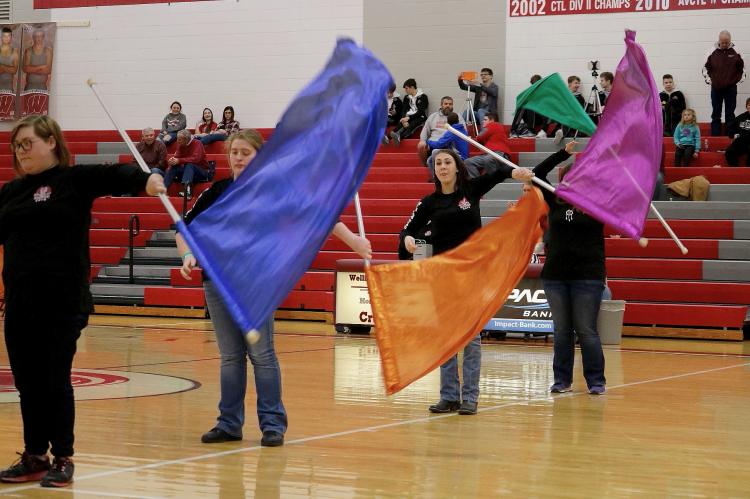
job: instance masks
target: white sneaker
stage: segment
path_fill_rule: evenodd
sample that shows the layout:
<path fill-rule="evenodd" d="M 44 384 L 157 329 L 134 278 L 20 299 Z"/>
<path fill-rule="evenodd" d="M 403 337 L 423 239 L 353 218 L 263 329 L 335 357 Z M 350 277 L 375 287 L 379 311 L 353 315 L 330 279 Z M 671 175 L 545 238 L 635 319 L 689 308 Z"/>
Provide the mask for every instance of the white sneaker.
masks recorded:
<path fill-rule="evenodd" d="M 536 137 L 539 138 L 547 138 L 547 135 L 545 131 L 544 130 L 540 130 L 537 134 Z"/>
<path fill-rule="evenodd" d="M 563 139 L 563 133 L 561 129 L 556 131 L 554 139 L 554 144 L 559 144 Z"/>

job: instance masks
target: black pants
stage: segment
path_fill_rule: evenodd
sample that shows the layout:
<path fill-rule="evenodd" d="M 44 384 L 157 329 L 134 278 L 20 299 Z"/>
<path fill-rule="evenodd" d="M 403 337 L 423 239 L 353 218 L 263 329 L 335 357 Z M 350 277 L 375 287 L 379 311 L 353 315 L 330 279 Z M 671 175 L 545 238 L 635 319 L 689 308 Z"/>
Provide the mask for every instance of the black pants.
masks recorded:
<path fill-rule="evenodd" d="M 711 124 L 711 136 L 721 136 L 721 113 L 723 104 L 725 117 L 725 125 L 727 126 L 734 121 L 736 104 L 737 90 L 736 84 L 723 89 L 717 89 L 711 88 L 710 96 L 712 105 Z"/>
<path fill-rule="evenodd" d="M 76 348 L 76 342 L 89 316 L 60 316 L 40 318 L 46 311 L 38 309 L 24 310 L 8 305 L 6 309 L 5 341 L 16 388 L 19 392 L 26 452 L 33 455 L 45 455 L 50 447 L 53 456 L 64 457 L 73 456 L 75 410 L 73 388 L 71 382 L 71 367 Z"/>
<path fill-rule="evenodd" d="M 399 129 L 394 132 L 399 135 L 401 139 L 404 139 L 410 137 L 418 127 L 422 126 L 426 121 L 426 117 L 422 116 L 411 116 L 407 126 L 398 128 Z"/>
<path fill-rule="evenodd" d="M 677 146 L 675 150 L 675 155 L 674 166 L 689 166 L 691 161 L 692 161 L 695 150 L 695 146 Z"/>
<path fill-rule="evenodd" d="M 731 166 L 739 166 L 739 157 L 746 154 L 745 163 L 746 166 L 750 166 L 750 140 L 742 137 L 737 137 L 725 151 L 725 156 L 727 163 Z"/>

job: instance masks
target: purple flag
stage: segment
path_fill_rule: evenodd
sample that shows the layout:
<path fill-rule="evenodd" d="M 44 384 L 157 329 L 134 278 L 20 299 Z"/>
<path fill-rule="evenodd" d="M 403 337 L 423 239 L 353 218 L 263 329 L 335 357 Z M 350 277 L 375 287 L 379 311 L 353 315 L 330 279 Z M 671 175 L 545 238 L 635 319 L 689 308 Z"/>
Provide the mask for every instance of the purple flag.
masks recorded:
<path fill-rule="evenodd" d="M 628 30 L 625 37 L 626 51 L 617 68 L 615 80 L 597 129 L 586 148 L 576 159 L 575 165 L 566 176 L 555 191 L 559 197 L 630 238 L 639 239 L 643 230 L 661 161 L 663 121 L 659 93 L 642 47 L 635 42 L 635 32 Z"/>

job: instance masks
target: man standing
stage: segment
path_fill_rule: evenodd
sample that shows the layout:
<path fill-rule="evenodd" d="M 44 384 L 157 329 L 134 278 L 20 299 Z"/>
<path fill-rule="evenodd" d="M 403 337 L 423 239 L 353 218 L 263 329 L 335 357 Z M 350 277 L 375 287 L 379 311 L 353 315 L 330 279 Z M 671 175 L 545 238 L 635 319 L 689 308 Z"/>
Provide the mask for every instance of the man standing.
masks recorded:
<path fill-rule="evenodd" d="M 427 159 L 430 155 L 430 148 L 427 143 L 429 141 L 436 141 L 440 139 L 446 131 L 446 126 L 448 123 L 448 116 L 454 112 L 453 104 L 453 100 L 450 96 L 446 96 L 441 99 L 440 109 L 429 116 L 423 126 L 420 136 L 420 140 L 417 151 L 423 165 L 427 166 Z M 463 124 L 463 118 L 458 121 Z"/>
<path fill-rule="evenodd" d="M 481 68 L 480 75 L 481 82 L 462 80 L 461 75 L 458 78 L 458 85 L 463 90 L 470 90 L 475 93 L 473 108 L 478 128 L 481 129 L 481 125 L 484 117 L 487 112 L 498 113 L 498 87 L 493 81 L 493 71 L 489 68 Z M 468 111 L 464 118 L 468 123 L 470 118 Z"/>
<path fill-rule="evenodd" d="M 744 61 L 731 40 L 731 34 L 725 30 L 720 32 L 718 41 L 715 45 L 704 66 L 708 77 L 707 82 L 711 84 L 711 99 L 712 107 L 711 136 L 721 136 L 721 117 L 722 105 L 724 105 L 725 123 L 727 127 L 735 118 L 734 112 L 736 107 L 737 83 L 741 80 L 744 69 Z"/>
<path fill-rule="evenodd" d="M 164 176 L 166 169 L 166 158 L 167 152 L 166 147 L 163 142 L 155 140 L 155 132 L 153 128 L 149 127 L 142 130 L 142 139 L 135 147 L 143 158 L 145 163 L 152 171 L 152 173 L 157 173 Z"/>

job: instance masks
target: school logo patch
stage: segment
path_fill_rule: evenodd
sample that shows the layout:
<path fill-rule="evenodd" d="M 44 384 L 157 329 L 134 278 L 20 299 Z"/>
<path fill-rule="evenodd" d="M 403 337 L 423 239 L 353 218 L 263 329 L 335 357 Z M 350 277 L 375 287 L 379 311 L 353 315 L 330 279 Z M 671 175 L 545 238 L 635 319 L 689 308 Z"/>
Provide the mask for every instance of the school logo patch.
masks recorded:
<path fill-rule="evenodd" d="M 52 191 L 49 186 L 43 186 L 38 188 L 34 194 L 33 198 L 35 202 L 42 202 L 47 201 L 51 197 Z"/>

